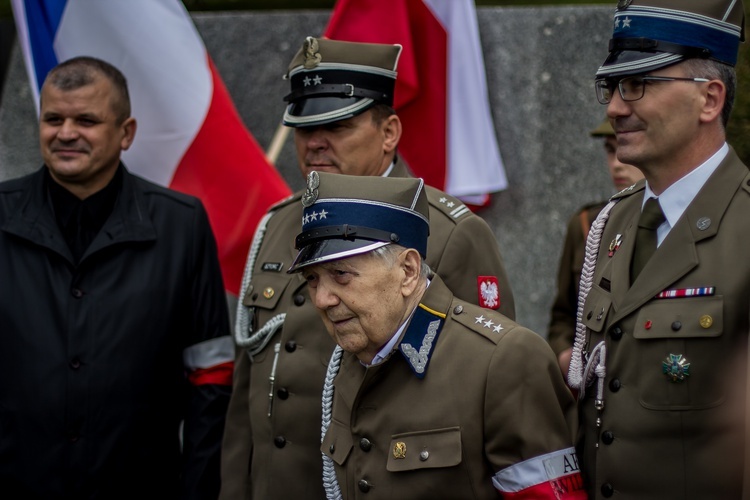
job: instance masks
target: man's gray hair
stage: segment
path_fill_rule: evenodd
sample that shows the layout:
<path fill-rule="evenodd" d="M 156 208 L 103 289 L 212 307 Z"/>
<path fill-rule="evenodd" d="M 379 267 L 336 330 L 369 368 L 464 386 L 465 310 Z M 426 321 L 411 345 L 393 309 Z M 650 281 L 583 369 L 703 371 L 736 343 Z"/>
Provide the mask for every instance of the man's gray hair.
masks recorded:
<path fill-rule="evenodd" d="M 396 262 L 397 256 L 407 249 L 407 248 L 397 244 L 390 244 L 377 248 L 371 252 L 373 256 L 387 262 L 389 266 L 393 266 Z M 420 278 L 428 278 L 432 276 L 432 271 L 424 259 L 421 259 L 420 274 Z"/>

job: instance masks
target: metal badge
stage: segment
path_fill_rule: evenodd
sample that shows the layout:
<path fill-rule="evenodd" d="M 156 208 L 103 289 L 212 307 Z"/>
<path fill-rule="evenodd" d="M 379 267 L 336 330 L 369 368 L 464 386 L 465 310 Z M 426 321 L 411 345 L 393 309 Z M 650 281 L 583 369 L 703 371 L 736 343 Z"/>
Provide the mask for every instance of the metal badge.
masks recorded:
<path fill-rule="evenodd" d="M 709 315 L 704 315 L 699 318 L 699 323 L 702 328 L 707 329 L 711 327 L 713 323 L 713 318 Z"/>
<path fill-rule="evenodd" d="M 711 224 L 711 219 L 707 217 L 702 217 L 697 220 L 696 225 L 697 229 L 703 231 L 709 228 Z"/>
<path fill-rule="evenodd" d="M 317 66 L 321 62 L 322 58 L 321 54 L 319 52 L 319 44 L 316 38 L 311 37 L 307 37 L 304 46 L 305 53 L 304 56 L 304 67 L 307 69 L 311 69 Z"/>
<path fill-rule="evenodd" d="M 678 382 L 683 380 L 690 375 L 689 371 L 690 365 L 684 357 L 680 354 L 669 354 L 662 363 L 663 373 L 667 375 L 673 382 Z"/>
<path fill-rule="evenodd" d="M 617 250 L 618 250 L 621 245 L 622 241 L 622 236 L 621 234 L 617 234 L 610 244 L 609 247 L 608 257 L 612 257 Z"/>
<path fill-rule="evenodd" d="M 307 187 L 305 192 L 302 197 L 301 201 L 303 206 L 307 208 L 314 204 L 318 197 L 318 189 L 320 182 L 319 175 L 317 171 L 313 171 L 308 174 L 307 183 Z"/>
<path fill-rule="evenodd" d="M 397 442 L 394 446 L 393 451 L 393 455 L 395 459 L 404 459 L 406 455 L 406 444 L 403 442 Z"/>
<path fill-rule="evenodd" d="M 264 298 L 269 299 L 271 299 L 275 294 L 275 292 L 273 288 L 272 287 L 268 287 L 263 290 L 263 294 Z"/>

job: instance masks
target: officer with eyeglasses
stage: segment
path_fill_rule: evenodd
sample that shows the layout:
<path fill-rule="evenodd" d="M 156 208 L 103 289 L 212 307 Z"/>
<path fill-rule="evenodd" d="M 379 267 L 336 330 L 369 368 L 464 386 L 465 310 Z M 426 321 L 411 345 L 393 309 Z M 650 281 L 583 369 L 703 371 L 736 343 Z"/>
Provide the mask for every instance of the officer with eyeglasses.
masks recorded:
<path fill-rule="evenodd" d="M 595 90 L 617 135 L 617 159 L 640 168 L 646 179 L 612 197 L 595 222 L 589 234 L 578 306 L 576 337 L 569 372 L 569 385 L 579 390 L 580 431 L 578 449 L 589 498 L 658 499 L 739 499 L 750 492 L 745 448 L 748 333 L 750 329 L 750 185 L 750 172 L 726 141 L 725 131 L 736 91 L 735 65 L 740 41 L 744 41 L 744 14 L 742 0 L 620 0 L 614 15 L 614 28 L 607 58 L 596 73 Z"/>

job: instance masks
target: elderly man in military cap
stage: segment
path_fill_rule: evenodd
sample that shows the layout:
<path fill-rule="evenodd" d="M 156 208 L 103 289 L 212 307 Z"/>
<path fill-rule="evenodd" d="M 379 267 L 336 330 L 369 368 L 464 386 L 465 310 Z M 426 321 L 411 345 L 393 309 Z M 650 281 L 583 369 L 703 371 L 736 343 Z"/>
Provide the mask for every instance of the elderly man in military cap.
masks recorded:
<path fill-rule="evenodd" d="M 625 0 L 618 2 L 609 54 L 596 75 L 596 92 L 616 132 L 619 160 L 639 167 L 646 179 L 613 197 L 593 225 L 587 244 L 583 301 L 579 302 L 579 322 L 569 374 L 570 385 L 581 388 L 579 406 L 583 429 L 579 453 L 590 498 L 670 499 L 740 499 L 743 491 L 744 443 L 745 370 L 734 368 L 746 357 L 750 314 L 750 232 L 750 172 L 726 142 L 725 134 L 736 87 L 735 64 L 744 29 L 743 4 L 736 0 Z"/>
<path fill-rule="evenodd" d="M 295 239 L 299 252 L 288 272 L 300 273 L 308 285 L 309 294 L 337 348 L 332 354 L 323 389 L 323 480 L 328 498 L 354 498 L 364 494 L 373 499 L 495 499 L 499 493 L 520 498 L 585 499 L 572 438 L 577 422 L 574 401 L 562 378 L 554 355 L 543 338 L 502 315 L 454 297 L 438 275 L 431 272 L 424 259 L 428 251 L 429 206 L 422 179 L 374 177 L 366 180 L 312 171 L 308 178 L 308 187 L 303 198 L 302 232 Z"/>
<path fill-rule="evenodd" d="M 238 348 L 233 389 L 222 455 L 222 499 L 250 498 L 325 498 L 320 479 L 320 393 L 328 361 L 335 346 L 310 301 L 306 282 L 298 276 L 284 273 L 296 254 L 293 244 L 302 217 L 300 192 L 271 209 L 259 226 L 248 257 L 237 313 L 236 337 Z M 404 163 L 395 157 L 402 124 L 392 108 L 400 45 L 351 43 L 308 37 L 290 64 L 287 77 L 292 86 L 283 122 L 294 129 L 296 151 L 302 175 L 315 171 L 360 176 L 408 177 Z M 513 299 L 496 238 L 485 222 L 458 200 L 434 188 L 425 187 L 431 222 L 426 259 L 456 296 L 514 318 Z"/>

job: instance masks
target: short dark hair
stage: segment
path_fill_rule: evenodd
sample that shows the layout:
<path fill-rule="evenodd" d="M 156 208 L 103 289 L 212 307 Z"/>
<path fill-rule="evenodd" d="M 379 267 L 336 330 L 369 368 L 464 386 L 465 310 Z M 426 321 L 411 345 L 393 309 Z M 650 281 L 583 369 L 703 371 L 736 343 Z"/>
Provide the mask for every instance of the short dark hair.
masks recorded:
<path fill-rule="evenodd" d="M 722 113 L 722 125 L 726 128 L 732 111 L 736 93 L 737 82 L 736 71 L 731 65 L 709 59 L 691 58 L 683 61 L 683 67 L 689 76 L 720 80 L 725 84 L 726 90 L 726 97 Z"/>
<path fill-rule="evenodd" d="M 386 104 L 381 103 L 377 103 L 369 109 L 372 111 L 372 120 L 376 125 L 380 125 L 383 121 L 392 115 L 397 114 L 395 110 L 390 106 Z"/>
<path fill-rule="evenodd" d="M 115 91 L 112 97 L 112 107 L 117 117 L 118 123 L 121 123 L 131 115 L 131 107 L 127 81 L 122 72 L 114 66 L 107 62 L 100 59 L 88 56 L 79 56 L 65 61 L 54 67 L 48 74 L 44 83 L 64 91 L 75 90 L 94 83 L 98 76 L 103 76 L 111 82 Z"/>

